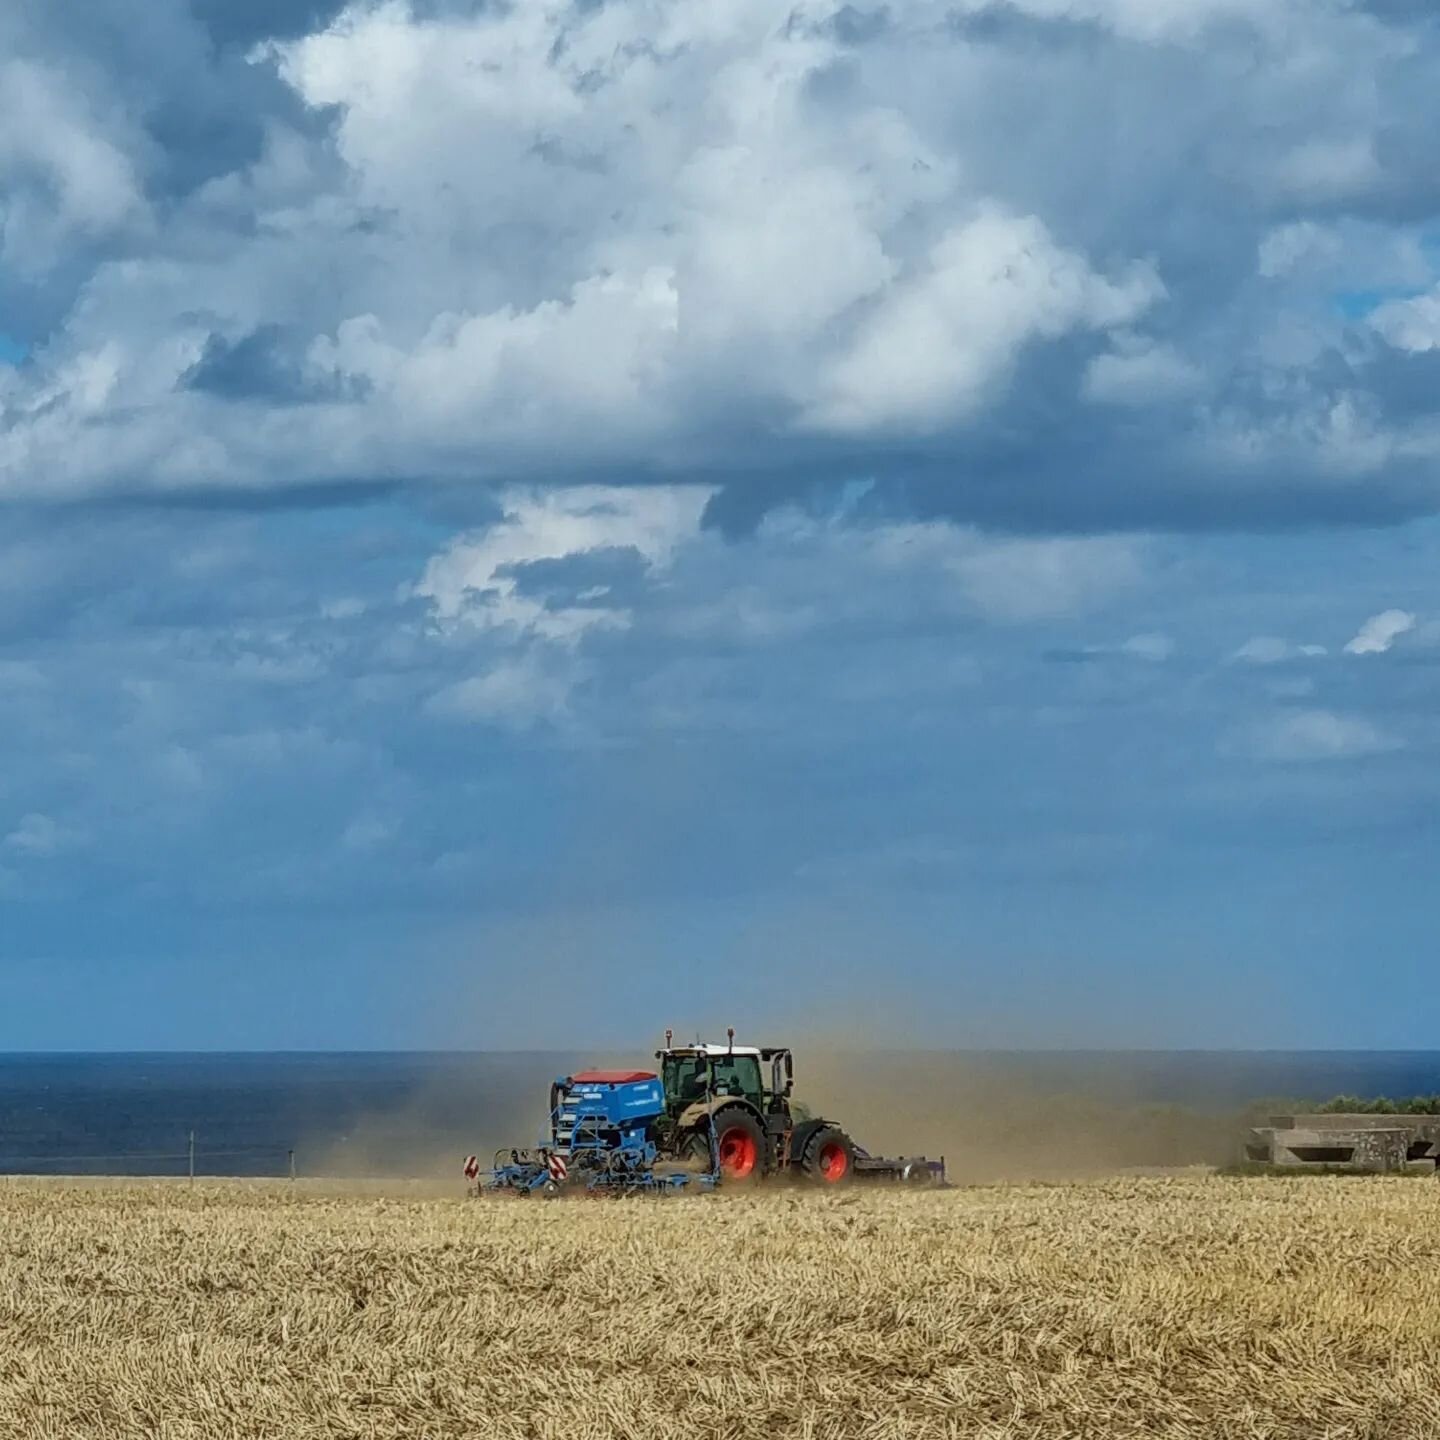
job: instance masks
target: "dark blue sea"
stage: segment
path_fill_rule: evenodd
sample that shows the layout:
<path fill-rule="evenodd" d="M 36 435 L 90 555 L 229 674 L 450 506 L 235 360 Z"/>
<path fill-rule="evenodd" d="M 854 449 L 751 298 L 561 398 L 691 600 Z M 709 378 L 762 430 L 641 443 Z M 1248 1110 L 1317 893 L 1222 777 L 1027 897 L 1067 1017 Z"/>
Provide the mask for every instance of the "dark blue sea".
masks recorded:
<path fill-rule="evenodd" d="M 189 1168 L 192 1133 L 197 1175 L 285 1175 L 293 1161 L 298 1175 L 454 1175 L 466 1153 L 533 1140 L 544 1117 L 548 1081 L 579 1064 L 579 1057 L 529 1053 L 33 1054 L 0 1056 L 0 1173 L 184 1175 Z M 1026 1105 L 1054 1099 L 1098 1105 L 1183 1107 L 1216 1116 L 1257 1101 L 1319 1102 L 1341 1093 L 1366 1097 L 1440 1093 L 1440 1052 L 1346 1052 L 963 1053 L 826 1057 L 827 1067 L 844 1071 L 844 1092 L 875 1118 L 875 1095 L 925 1091 L 928 1110 L 999 1103 L 984 1097 L 1019 1096 Z"/>

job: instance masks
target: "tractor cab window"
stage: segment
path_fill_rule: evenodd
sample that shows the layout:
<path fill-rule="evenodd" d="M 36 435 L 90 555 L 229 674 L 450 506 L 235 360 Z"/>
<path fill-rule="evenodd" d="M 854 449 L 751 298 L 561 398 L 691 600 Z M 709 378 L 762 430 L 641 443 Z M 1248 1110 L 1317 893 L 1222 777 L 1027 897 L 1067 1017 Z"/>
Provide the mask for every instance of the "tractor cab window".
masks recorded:
<path fill-rule="evenodd" d="M 687 1102 L 705 1097 L 705 1079 L 703 1069 L 694 1058 L 667 1058 L 664 1063 L 663 1076 L 664 1087 L 668 1097 Z"/>
<path fill-rule="evenodd" d="M 710 1067 L 715 1093 L 719 1096 L 727 1095 L 744 1096 L 759 1105 L 762 1098 L 761 1074 L 758 1059 L 752 1055 L 722 1055 L 711 1056 Z M 706 1067 L 698 1058 L 675 1056 L 664 1060 L 663 1078 L 666 1094 L 673 1099 L 687 1103 L 706 1098 Z"/>

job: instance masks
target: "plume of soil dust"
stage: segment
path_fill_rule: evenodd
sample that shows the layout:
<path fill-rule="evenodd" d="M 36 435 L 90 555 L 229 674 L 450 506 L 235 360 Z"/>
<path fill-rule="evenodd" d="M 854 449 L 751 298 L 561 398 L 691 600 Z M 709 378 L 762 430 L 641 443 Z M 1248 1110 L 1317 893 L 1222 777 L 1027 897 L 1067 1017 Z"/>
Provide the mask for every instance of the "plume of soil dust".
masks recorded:
<path fill-rule="evenodd" d="M 1103 1095 L 1056 1087 L 1024 1072 L 1023 1065 L 980 1055 L 949 1052 L 872 1052 L 844 1043 L 814 1044 L 796 1048 L 796 1099 L 814 1113 L 836 1121 L 862 1146 L 874 1155 L 945 1157 L 950 1178 L 964 1182 L 1063 1179 L 1110 1174 L 1120 1169 L 1219 1164 L 1233 1158 L 1237 1118 L 1191 1108 L 1149 1103 L 1138 1093 L 1123 1099 L 1124 1075 L 1112 1073 Z"/>
<path fill-rule="evenodd" d="M 460 1058 L 451 1066 L 442 1067 L 431 1081 L 398 1097 L 393 1104 L 376 1107 L 347 1119 L 342 1133 L 317 1126 L 296 1145 L 297 1167 L 302 1175 L 365 1185 L 374 1182 L 420 1182 L 457 1191 L 465 1184 L 462 1169 L 466 1156 L 474 1154 L 483 1168 L 491 1166 L 497 1149 L 535 1146 L 547 1125 L 549 1088 L 555 1077 L 603 1060 L 527 1052 Z"/>
<path fill-rule="evenodd" d="M 796 1100 L 811 1112 L 839 1122 L 864 1148 L 877 1155 L 945 1157 L 950 1177 L 964 1183 L 1094 1176 L 1126 1168 L 1217 1164 L 1232 1159 L 1237 1117 L 1147 1102 L 1137 1085 L 1128 1092 L 1122 1059 L 1115 1058 L 1102 1095 L 1066 1079 L 1062 1065 L 1026 1065 L 1021 1057 L 938 1051 L 874 1050 L 876 1031 L 868 1022 L 862 1037 L 837 1025 L 755 1036 L 737 1033 L 737 1043 L 791 1043 L 795 1056 Z M 529 1053 L 483 1057 L 483 1080 L 460 1067 L 395 1101 L 352 1118 L 340 1134 L 316 1129 L 296 1143 L 300 1175 L 367 1188 L 377 1184 L 460 1192 L 464 1157 L 473 1153 L 487 1169 L 498 1149 L 535 1146 L 547 1125 L 549 1086 L 555 1077 L 593 1066 L 653 1068 L 653 1051 L 639 1047 L 631 1054 L 564 1056 Z"/>

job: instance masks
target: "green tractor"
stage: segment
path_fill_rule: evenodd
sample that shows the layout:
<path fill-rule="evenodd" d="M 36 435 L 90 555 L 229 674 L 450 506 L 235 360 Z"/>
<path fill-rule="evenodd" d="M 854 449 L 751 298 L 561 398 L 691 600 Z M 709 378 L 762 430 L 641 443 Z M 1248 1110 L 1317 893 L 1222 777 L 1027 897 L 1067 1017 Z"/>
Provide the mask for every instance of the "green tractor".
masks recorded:
<path fill-rule="evenodd" d="M 651 1123 L 658 1154 L 713 1172 L 726 1184 L 744 1184 L 765 1176 L 794 1175 L 822 1185 L 841 1185 L 858 1178 L 901 1180 L 910 1183 L 944 1182 L 945 1162 L 918 1158 L 891 1160 L 869 1155 L 835 1122 L 812 1116 L 793 1101 L 793 1059 L 789 1048 L 737 1046 L 730 1028 L 725 1045 L 709 1043 L 675 1046 L 667 1030 L 665 1047 L 656 1053 L 664 1095 L 665 1112 Z"/>

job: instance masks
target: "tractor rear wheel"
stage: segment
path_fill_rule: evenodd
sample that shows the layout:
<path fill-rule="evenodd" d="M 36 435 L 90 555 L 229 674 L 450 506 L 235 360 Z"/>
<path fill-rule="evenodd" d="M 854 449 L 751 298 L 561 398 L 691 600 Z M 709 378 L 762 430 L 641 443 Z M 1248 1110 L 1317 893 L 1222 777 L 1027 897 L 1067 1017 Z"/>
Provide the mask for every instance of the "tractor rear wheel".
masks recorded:
<path fill-rule="evenodd" d="M 816 1183 L 833 1186 L 849 1182 L 855 1174 L 854 1144 L 842 1129 L 827 1125 L 815 1131 L 806 1144 L 800 1159 L 801 1170 L 808 1179 Z"/>
<path fill-rule="evenodd" d="M 722 1181 L 729 1184 L 746 1183 L 762 1174 L 764 1169 L 764 1132 L 759 1122 L 748 1109 L 735 1105 L 723 1107 L 715 1112 L 712 1121 Z M 686 1157 L 702 1161 L 708 1166 L 710 1159 L 709 1137 L 703 1131 L 693 1136 L 686 1146 Z"/>

